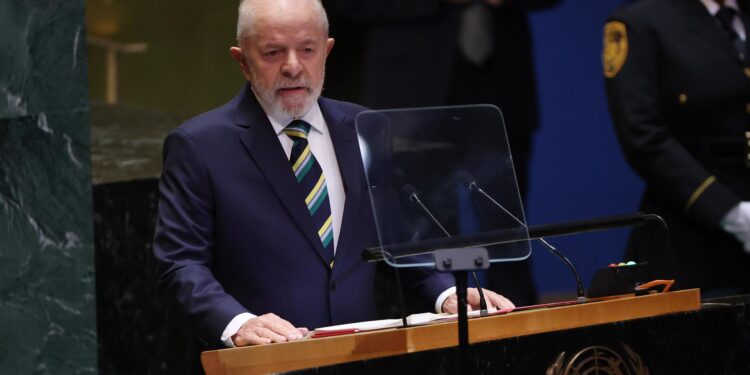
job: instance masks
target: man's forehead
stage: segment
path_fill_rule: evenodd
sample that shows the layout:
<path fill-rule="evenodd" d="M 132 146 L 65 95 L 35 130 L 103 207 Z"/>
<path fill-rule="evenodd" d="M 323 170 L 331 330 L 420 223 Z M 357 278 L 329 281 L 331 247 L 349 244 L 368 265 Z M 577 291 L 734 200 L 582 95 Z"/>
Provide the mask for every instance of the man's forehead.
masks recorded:
<path fill-rule="evenodd" d="M 327 38 L 322 28 L 302 28 L 274 27 L 270 25 L 266 27 L 258 27 L 252 35 L 252 39 L 263 45 L 272 44 L 285 44 L 289 43 L 298 44 L 314 44 L 324 42 Z"/>

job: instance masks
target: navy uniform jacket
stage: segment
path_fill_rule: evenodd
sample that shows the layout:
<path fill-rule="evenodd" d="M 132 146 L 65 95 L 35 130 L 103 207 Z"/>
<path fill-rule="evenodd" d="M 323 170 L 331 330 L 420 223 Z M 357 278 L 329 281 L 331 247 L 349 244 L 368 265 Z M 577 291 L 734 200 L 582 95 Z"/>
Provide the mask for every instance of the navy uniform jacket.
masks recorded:
<path fill-rule="evenodd" d="M 188 121 L 170 133 L 164 144 L 164 169 L 160 183 L 159 216 L 153 250 L 160 264 L 160 283 L 167 298 L 177 303 L 199 335 L 213 345 L 218 345 L 222 332 L 233 317 L 246 310 L 257 315 L 272 312 L 298 326 L 311 328 L 378 318 L 373 295 L 374 264 L 363 262 L 360 254 L 365 247 L 375 245 L 375 231 L 353 119 L 364 108 L 357 105 L 321 98 L 319 104 L 331 135 L 345 190 L 346 200 L 333 268 L 329 267 L 322 254 L 323 249 L 288 160 L 268 119 L 247 86 L 230 103 Z M 411 282 L 431 305 L 441 292 L 452 285 L 452 278 L 446 275 L 413 272 Z"/>
<path fill-rule="evenodd" d="M 699 0 L 640 0 L 614 11 L 605 27 L 604 71 L 610 110 L 620 143 L 629 163 L 647 183 L 641 206 L 642 211 L 663 215 L 670 226 L 676 276 L 681 287 L 724 288 L 746 289 L 750 283 L 747 273 L 750 263 L 739 242 L 720 228 L 720 220 L 741 201 L 750 200 L 750 147 L 750 68 L 742 61 L 719 23 Z M 626 257 L 651 261 L 657 273 L 669 272 L 658 227 L 643 227 L 632 232 Z M 745 30 L 750 31 L 747 15 L 748 2 L 740 0 Z"/>

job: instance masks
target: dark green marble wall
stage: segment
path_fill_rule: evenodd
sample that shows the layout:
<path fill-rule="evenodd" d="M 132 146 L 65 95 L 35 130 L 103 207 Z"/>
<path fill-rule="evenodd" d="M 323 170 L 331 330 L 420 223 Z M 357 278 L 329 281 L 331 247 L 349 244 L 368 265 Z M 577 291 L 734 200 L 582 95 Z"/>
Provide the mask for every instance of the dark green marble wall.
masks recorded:
<path fill-rule="evenodd" d="M 96 327 L 95 314 L 89 124 L 86 54 L 83 0 L 0 0 L 0 374 L 75 374 L 96 372 Z"/>

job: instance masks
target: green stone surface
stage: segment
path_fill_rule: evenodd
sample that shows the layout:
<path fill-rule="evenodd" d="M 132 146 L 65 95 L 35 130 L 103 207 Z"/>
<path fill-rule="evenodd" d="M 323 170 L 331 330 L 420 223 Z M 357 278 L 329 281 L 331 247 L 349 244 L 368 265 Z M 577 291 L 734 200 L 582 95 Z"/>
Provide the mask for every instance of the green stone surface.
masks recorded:
<path fill-rule="evenodd" d="M 87 92 L 84 16 L 84 0 L 30 1 L 0 0 L 0 150 L 0 338 L 0 374 L 73 374 L 96 373 L 97 369 L 91 186 L 89 114 Z"/>
<path fill-rule="evenodd" d="M 10 0 L 0 0 L 0 118 L 31 115 L 41 112 L 49 112 L 88 107 L 86 54 L 84 16 L 84 0 L 65 1 L 61 0 L 28 0 L 24 1 Z"/>

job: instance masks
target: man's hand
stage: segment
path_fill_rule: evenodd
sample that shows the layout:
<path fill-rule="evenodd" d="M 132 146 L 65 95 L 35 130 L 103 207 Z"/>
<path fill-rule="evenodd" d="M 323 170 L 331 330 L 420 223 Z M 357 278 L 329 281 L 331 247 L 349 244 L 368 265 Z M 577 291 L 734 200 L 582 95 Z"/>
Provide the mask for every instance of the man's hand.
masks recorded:
<path fill-rule="evenodd" d="M 750 254 L 750 202 L 742 202 L 734 207 L 723 219 L 721 224 L 724 230 L 735 236 L 736 239 L 743 244 L 744 249 L 746 253 Z"/>
<path fill-rule="evenodd" d="M 249 320 L 241 326 L 240 330 L 231 338 L 237 347 L 243 346 L 274 343 L 278 343 L 298 340 L 304 337 L 308 333 L 308 328 L 297 328 L 287 321 L 272 313 L 269 313 Z"/>
<path fill-rule="evenodd" d="M 501 295 L 487 289 L 483 289 L 484 294 L 488 309 L 495 308 L 499 309 L 514 308 L 515 306 L 511 301 Z M 471 311 L 475 309 L 479 309 L 480 302 L 479 291 L 475 288 L 468 288 L 467 293 L 467 299 L 468 305 L 467 310 Z M 457 313 L 458 309 L 458 305 L 457 294 L 454 293 L 447 298 L 443 303 L 442 307 L 442 311 L 446 313 L 453 314 Z"/>

